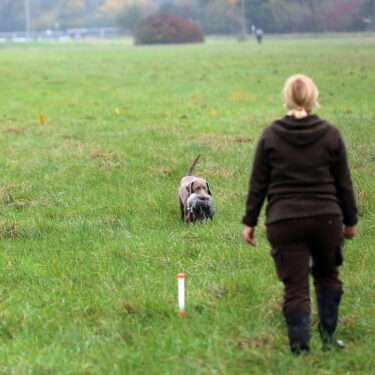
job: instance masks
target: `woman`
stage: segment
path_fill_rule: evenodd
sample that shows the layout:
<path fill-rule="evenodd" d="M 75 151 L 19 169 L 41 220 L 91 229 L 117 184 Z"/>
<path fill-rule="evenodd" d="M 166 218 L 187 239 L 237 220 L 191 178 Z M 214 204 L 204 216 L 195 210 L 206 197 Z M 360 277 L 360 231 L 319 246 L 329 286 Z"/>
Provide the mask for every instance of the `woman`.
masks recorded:
<path fill-rule="evenodd" d="M 343 291 L 337 268 L 342 263 L 341 250 L 343 238 L 352 239 L 356 233 L 357 211 L 344 142 L 337 128 L 312 113 L 318 104 L 318 89 L 309 77 L 302 75 L 294 75 L 288 79 L 284 87 L 283 96 L 289 115 L 276 121 L 264 130 L 257 147 L 251 175 L 245 215 L 243 219 L 244 229 L 243 234 L 245 241 L 255 246 L 255 228 L 262 205 L 266 196 L 268 201 L 266 212 L 267 237 L 272 247 L 272 254 L 278 275 L 284 286 L 283 312 L 286 320 L 291 351 L 296 354 L 309 351 L 310 327 L 310 308 L 309 285 L 310 257 L 312 261 L 312 269 L 319 313 L 319 330 L 324 348 L 328 348 L 334 344 L 343 346 L 342 342 L 335 340 L 334 335 L 337 325 L 339 304 Z"/>

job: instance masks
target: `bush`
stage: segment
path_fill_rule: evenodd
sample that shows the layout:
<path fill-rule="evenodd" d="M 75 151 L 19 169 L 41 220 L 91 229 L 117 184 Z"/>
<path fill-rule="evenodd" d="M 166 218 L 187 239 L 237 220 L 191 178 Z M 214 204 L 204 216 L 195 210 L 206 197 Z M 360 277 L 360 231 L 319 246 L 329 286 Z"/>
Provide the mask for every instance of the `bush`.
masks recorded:
<path fill-rule="evenodd" d="M 135 40 L 136 44 L 162 44 L 185 43 L 199 43 L 204 41 L 204 37 L 200 28 L 192 22 L 182 17 L 165 14 L 157 14 L 148 17 L 141 21 L 137 28 L 135 35 Z"/>

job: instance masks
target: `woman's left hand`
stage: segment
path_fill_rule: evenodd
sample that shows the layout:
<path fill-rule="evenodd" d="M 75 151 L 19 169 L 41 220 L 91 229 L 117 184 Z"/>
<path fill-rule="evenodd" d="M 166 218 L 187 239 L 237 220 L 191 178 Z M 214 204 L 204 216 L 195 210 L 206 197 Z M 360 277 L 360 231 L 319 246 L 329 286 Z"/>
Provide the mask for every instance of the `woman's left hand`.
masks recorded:
<path fill-rule="evenodd" d="M 356 227 L 355 225 L 353 226 L 345 226 L 343 230 L 344 238 L 350 240 L 354 239 L 354 238 L 356 235 Z"/>
<path fill-rule="evenodd" d="M 243 230 L 243 237 L 246 242 L 252 246 L 256 246 L 255 235 L 255 227 L 245 226 Z"/>

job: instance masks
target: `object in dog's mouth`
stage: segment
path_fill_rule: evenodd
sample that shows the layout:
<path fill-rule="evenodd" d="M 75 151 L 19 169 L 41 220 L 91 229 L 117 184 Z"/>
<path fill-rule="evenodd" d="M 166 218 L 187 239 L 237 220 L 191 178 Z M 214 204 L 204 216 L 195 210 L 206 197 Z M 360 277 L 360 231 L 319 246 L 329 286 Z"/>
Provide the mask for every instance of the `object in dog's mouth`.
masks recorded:
<path fill-rule="evenodd" d="M 188 209 L 193 216 L 194 219 L 200 221 L 205 222 L 209 219 L 213 219 L 215 213 L 212 198 L 208 196 L 204 197 L 199 196 L 195 192 L 189 196 L 187 203 Z"/>

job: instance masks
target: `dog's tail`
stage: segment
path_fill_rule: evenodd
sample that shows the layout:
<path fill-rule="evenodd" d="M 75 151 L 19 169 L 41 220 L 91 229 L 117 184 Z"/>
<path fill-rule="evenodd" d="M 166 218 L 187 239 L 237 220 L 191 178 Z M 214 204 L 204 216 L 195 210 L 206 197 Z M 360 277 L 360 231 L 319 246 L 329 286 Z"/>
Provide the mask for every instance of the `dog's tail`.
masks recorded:
<path fill-rule="evenodd" d="M 198 154 L 198 155 L 193 161 L 187 172 L 187 176 L 191 176 L 195 166 L 200 158 L 200 154 Z"/>

